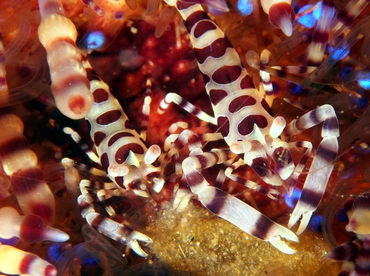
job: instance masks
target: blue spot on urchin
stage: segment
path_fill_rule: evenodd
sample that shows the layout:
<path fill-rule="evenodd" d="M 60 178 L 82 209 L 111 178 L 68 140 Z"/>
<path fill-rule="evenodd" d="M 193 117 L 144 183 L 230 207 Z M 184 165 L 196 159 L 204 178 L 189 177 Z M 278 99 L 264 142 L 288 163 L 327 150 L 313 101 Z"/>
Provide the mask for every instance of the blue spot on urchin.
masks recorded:
<path fill-rule="evenodd" d="M 336 212 L 335 217 L 341 222 L 348 222 L 348 217 L 346 212 L 344 208 L 341 208 Z"/>
<path fill-rule="evenodd" d="M 360 107 L 361 108 L 365 108 L 368 104 L 368 100 L 366 98 L 362 97 L 359 99 L 358 100 Z"/>
<path fill-rule="evenodd" d="M 319 20 L 321 15 L 322 5 L 322 1 L 319 1 L 317 4 L 317 6 L 315 10 L 313 11 L 313 15 L 316 20 Z"/>
<path fill-rule="evenodd" d="M 316 17 L 312 14 L 314 13 L 309 13 L 299 17 L 297 20 L 299 23 L 308 28 L 311 28 L 315 26 L 317 21 Z M 298 14 L 303 12 L 311 8 L 314 5 L 304 5 L 298 12 Z"/>
<path fill-rule="evenodd" d="M 367 90 L 369 90 L 370 88 L 370 79 L 360 79 L 359 81 L 358 79 L 358 84 L 363 88 Z"/>
<path fill-rule="evenodd" d="M 86 45 L 87 49 L 96 50 L 98 50 L 104 43 L 106 39 L 103 33 L 99 31 L 95 31 L 90 33 L 89 33 L 86 38 Z"/>
<path fill-rule="evenodd" d="M 352 72 L 353 69 L 350 67 L 345 67 L 340 74 L 340 78 L 342 78 L 348 74 L 348 73 Z"/>
<path fill-rule="evenodd" d="M 332 53 L 332 56 L 331 56 L 333 60 L 341 60 L 348 56 L 348 55 L 350 52 L 347 46 L 345 45 L 339 48 L 329 45 L 328 50 L 331 55 Z"/>
<path fill-rule="evenodd" d="M 283 197 L 285 198 L 285 202 L 289 207 L 293 208 L 296 204 L 301 195 L 302 191 L 300 189 L 296 188 L 294 188 L 292 193 L 290 197 L 289 195 L 291 194 L 287 194 Z"/>
<path fill-rule="evenodd" d="M 322 216 L 320 215 L 314 215 L 311 219 L 309 223 L 310 229 L 314 232 L 321 233 L 322 231 Z"/>
<path fill-rule="evenodd" d="M 288 82 L 286 86 L 288 91 L 291 92 L 289 93 L 295 96 L 299 96 L 305 94 L 306 91 L 299 85 L 292 82 Z"/>
<path fill-rule="evenodd" d="M 81 265 L 85 267 L 97 267 L 98 265 L 98 264 L 94 258 L 90 257 L 91 258 L 86 258 L 82 260 L 81 261 Z"/>
<path fill-rule="evenodd" d="M 62 244 L 53 244 L 49 246 L 48 253 L 49 258 L 51 261 L 56 262 L 61 256 L 64 252 L 65 250 L 63 249 L 64 245 Z"/>
<path fill-rule="evenodd" d="M 237 4 L 237 8 L 242 15 L 245 16 L 252 14 L 253 10 L 253 2 L 250 0 L 238 0 Z"/>

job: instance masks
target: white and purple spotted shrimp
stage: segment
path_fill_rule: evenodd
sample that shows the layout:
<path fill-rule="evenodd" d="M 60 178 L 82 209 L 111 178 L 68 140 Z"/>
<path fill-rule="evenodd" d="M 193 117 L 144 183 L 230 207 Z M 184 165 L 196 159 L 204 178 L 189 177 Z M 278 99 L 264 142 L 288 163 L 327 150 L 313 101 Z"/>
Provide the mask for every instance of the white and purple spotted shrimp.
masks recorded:
<path fill-rule="evenodd" d="M 126 244 L 140 256 L 147 256 L 138 243 L 140 241 L 148 243 L 152 241 L 149 237 L 123 224 L 117 222 L 95 211 L 92 203 L 106 200 L 113 196 L 120 196 L 125 197 L 129 192 L 137 196 L 148 197 L 154 192 L 158 193 L 162 190 L 164 182 L 160 168 L 151 165 L 161 153 L 160 148 L 156 145 L 147 148 L 142 140 L 146 134 L 145 130 L 139 135 L 135 130 L 128 127 L 129 122 L 118 101 L 112 96 L 106 83 L 96 77 L 89 63 L 85 61 L 84 65 L 87 71 L 94 102 L 90 112 L 86 118 L 91 126 L 91 137 L 95 145 L 98 156 L 97 160 L 103 167 L 113 182 L 108 187 L 103 184 L 97 188 L 92 186 L 89 180 L 81 180 L 80 187 L 82 194 L 78 199 L 81 214 L 89 224 L 103 234 L 119 242 Z M 150 95 L 146 96 L 143 109 L 144 115 L 143 125 L 145 126 L 149 115 L 145 111 L 149 109 Z M 105 206 L 108 214 L 112 216 L 116 213 L 109 206 Z"/>
<path fill-rule="evenodd" d="M 307 129 L 322 123 L 322 140 L 316 151 L 300 197 L 288 223 L 289 229 L 301 219 L 298 234 L 302 233 L 307 226 L 312 214 L 318 206 L 322 198 L 337 155 L 338 147 L 337 137 L 339 136 L 338 122 L 333 106 L 324 105 L 294 120 L 287 125 L 284 118 L 272 116 L 263 94 L 258 92 L 246 70 L 241 64 L 240 58 L 225 35 L 206 14 L 200 5 L 186 3 L 179 1 L 169 1 L 169 5 L 175 5 L 182 16 L 190 36 L 199 67 L 204 77 L 207 92 L 213 108 L 214 117 L 202 112 L 176 94 L 170 92 L 160 105 L 162 113 L 172 101 L 204 121 L 217 125 L 221 135 L 214 134 L 214 139 L 222 135 L 232 152 L 241 157 L 224 171 L 226 176 L 233 180 L 273 198 L 279 194 L 276 190 L 260 186 L 254 182 L 234 175 L 233 170 L 245 164 L 252 168 L 263 181 L 273 187 L 283 186 L 288 188 L 297 181 L 298 176 L 302 173 L 313 147 L 309 141 L 287 142 L 278 138 L 282 133 L 289 138 Z M 286 228 L 276 223 L 242 201 L 210 184 L 199 171 L 203 169 L 228 161 L 224 151 L 216 149 L 203 153 L 200 147 L 196 148 L 189 142 L 190 156 L 183 161 L 182 166 L 184 176 L 192 192 L 197 195 L 201 203 L 212 212 L 237 226 L 249 234 L 270 242 L 281 251 L 290 254 L 296 252 L 279 239 L 281 237 L 298 242 L 296 235 Z M 298 164 L 294 163 L 290 152 L 295 148 L 306 148 L 305 152 Z"/>

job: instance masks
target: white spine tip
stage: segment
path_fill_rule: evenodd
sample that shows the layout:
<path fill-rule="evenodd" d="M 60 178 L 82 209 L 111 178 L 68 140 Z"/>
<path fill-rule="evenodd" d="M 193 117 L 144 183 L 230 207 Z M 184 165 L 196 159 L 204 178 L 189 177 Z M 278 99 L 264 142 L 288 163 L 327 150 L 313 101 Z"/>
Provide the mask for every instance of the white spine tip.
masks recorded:
<path fill-rule="evenodd" d="M 64 242 L 68 240 L 69 240 L 70 236 L 64 232 L 58 229 L 52 228 L 51 227 L 47 230 L 47 234 L 45 236 L 45 240 L 47 240 L 55 242 Z"/>
<path fill-rule="evenodd" d="M 292 34 L 293 29 L 292 28 L 292 24 L 291 19 L 287 17 L 283 17 L 280 22 L 279 27 L 286 36 L 291 36 Z"/>
<path fill-rule="evenodd" d="M 292 25 L 294 21 L 295 17 L 295 15 L 290 3 L 282 1 L 282 2 L 277 3 L 270 6 L 268 10 L 269 22 L 270 20 L 271 24 L 279 28 L 283 31 L 285 35 L 290 36 L 291 36 L 292 32 Z"/>

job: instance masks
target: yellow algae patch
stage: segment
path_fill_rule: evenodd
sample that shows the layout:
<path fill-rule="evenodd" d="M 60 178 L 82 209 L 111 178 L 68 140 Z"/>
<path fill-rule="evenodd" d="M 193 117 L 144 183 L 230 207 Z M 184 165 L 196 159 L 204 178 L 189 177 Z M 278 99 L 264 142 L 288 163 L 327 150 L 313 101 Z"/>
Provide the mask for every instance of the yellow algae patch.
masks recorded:
<path fill-rule="evenodd" d="M 158 217 L 147 228 L 145 232 L 153 239 L 152 250 L 155 257 L 166 264 L 174 275 L 209 275 L 226 276 L 235 275 L 258 276 L 268 275 L 301 276 L 309 275 L 314 276 L 336 276 L 339 271 L 339 264 L 326 260 L 324 255 L 331 250 L 330 246 L 320 237 L 308 230 L 300 236 L 300 243 L 290 243 L 288 244 L 298 252 L 293 255 L 288 255 L 279 251 L 269 243 L 248 235 L 230 223 L 214 215 L 202 207 L 189 204 L 185 211 L 177 212 L 170 206 L 162 210 Z"/>

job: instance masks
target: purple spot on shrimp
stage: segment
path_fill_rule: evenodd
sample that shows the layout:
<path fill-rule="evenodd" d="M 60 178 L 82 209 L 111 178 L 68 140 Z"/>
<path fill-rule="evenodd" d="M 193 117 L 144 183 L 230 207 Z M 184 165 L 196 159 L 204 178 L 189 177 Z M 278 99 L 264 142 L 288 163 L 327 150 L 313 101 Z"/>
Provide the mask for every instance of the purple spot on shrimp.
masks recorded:
<path fill-rule="evenodd" d="M 94 102 L 97 103 L 106 102 L 104 101 L 108 100 L 109 96 L 107 92 L 103 89 L 98 89 L 93 92 L 94 100 Z"/>
<path fill-rule="evenodd" d="M 240 88 L 243 89 L 253 89 L 255 88 L 253 83 L 249 75 L 247 75 L 241 80 L 240 84 Z"/>
<path fill-rule="evenodd" d="M 202 64 L 209 56 L 212 57 L 217 58 L 221 57 L 226 54 L 226 49 L 228 48 L 232 48 L 232 46 L 227 38 L 219 38 L 214 41 L 208 46 L 204 48 L 201 49 L 195 48 L 194 51 L 199 63 Z"/>
<path fill-rule="evenodd" d="M 108 143 L 108 147 L 109 147 L 114 144 L 117 140 L 123 137 L 133 137 L 135 136 L 131 133 L 127 132 L 122 132 L 118 133 L 114 135 L 109 139 Z"/>
<path fill-rule="evenodd" d="M 221 84 L 226 84 L 231 83 L 238 79 L 241 73 L 241 67 L 237 65 L 232 65 L 234 66 L 223 66 L 218 69 L 213 73 L 212 78 L 216 83 Z"/>
<path fill-rule="evenodd" d="M 105 170 L 107 170 L 109 166 L 109 159 L 107 153 L 103 153 L 100 157 L 100 160 L 101 164 Z"/>
<path fill-rule="evenodd" d="M 245 117 L 238 125 L 238 132 L 242 135 L 248 135 L 253 131 L 255 123 L 260 129 L 266 128 L 268 124 L 266 119 L 264 116 L 260 115 L 252 115 Z"/>
<path fill-rule="evenodd" d="M 204 20 L 202 21 L 200 21 L 196 26 L 193 33 L 195 38 L 199 38 L 201 36 L 205 33 L 211 30 L 217 29 L 217 27 L 212 21 Z"/>
<path fill-rule="evenodd" d="M 187 29 L 189 33 L 190 33 L 193 26 L 197 23 L 202 20 L 209 20 L 209 17 L 202 11 L 196 11 L 189 16 L 185 22 L 185 26 Z M 184 8 L 186 8 L 194 4 L 190 3 L 192 4 L 189 3 L 189 4 L 181 2 L 177 2 L 178 7 L 180 10 Z M 180 5 L 181 7 L 181 8 L 179 7 Z"/>
<path fill-rule="evenodd" d="M 226 91 L 221 89 L 211 89 L 209 93 L 209 96 L 212 103 L 215 106 L 223 99 L 228 95 Z"/>
<path fill-rule="evenodd" d="M 134 143 L 130 143 L 128 144 L 123 146 L 118 149 L 115 155 L 115 161 L 119 164 L 121 164 L 125 162 L 131 150 L 134 153 L 139 154 L 143 154 L 144 152 L 144 150 L 141 145 Z"/>
<path fill-rule="evenodd" d="M 264 98 L 263 100 L 262 98 L 261 105 L 271 116 L 273 116 L 272 113 L 272 111 L 270 107 Z"/>
<path fill-rule="evenodd" d="M 228 107 L 229 112 L 234 113 L 242 109 L 243 107 L 255 105 L 256 101 L 252 96 L 244 95 L 242 96 L 240 96 L 231 101 Z"/>
<path fill-rule="evenodd" d="M 104 125 L 108 125 L 117 121 L 122 115 L 122 114 L 120 110 L 112 110 L 107 112 L 106 112 L 99 116 L 96 120 L 97 124 Z"/>
<path fill-rule="evenodd" d="M 209 83 L 210 79 L 211 78 L 207 75 L 205 74 L 201 74 L 203 75 L 204 82 L 205 84 Z"/>
<path fill-rule="evenodd" d="M 118 176 L 114 178 L 115 181 L 117 185 L 121 187 L 122 188 L 126 189 L 123 184 L 124 183 L 124 179 L 123 176 Z"/>
<path fill-rule="evenodd" d="M 185 9 L 195 4 L 191 3 L 188 3 L 180 1 L 178 1 L 177 0 L 176 5 L 179 10 Z"/>
<path fill-rule="evenodd" d="M 221 116 L 217 118 L 217 124 L 221 133 L 224 137 L 227 137 L 229 133 L 230 124 L 228 118 L 224 116 Z"/>
<path fill-rule="evenodd" d="M 98 131 L 94 133 L 94 137 L 93 138 L 95 146 L 98 147 L 105 138 L 106 136 L 107 135 L 103 132 Z"/>

